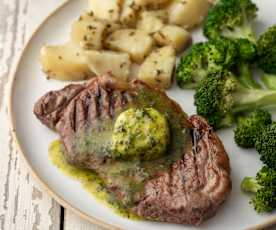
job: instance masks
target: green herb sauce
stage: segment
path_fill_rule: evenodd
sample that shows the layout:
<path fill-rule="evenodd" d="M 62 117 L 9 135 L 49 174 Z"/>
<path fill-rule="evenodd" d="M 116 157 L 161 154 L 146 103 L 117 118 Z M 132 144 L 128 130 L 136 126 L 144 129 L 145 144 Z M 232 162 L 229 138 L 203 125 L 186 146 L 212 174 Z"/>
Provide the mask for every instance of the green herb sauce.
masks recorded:
<path fill-rule="evenodd" d="M 63 153 L 64 149 L 63 144 L 58 139 L 50 144 L 49 151 L 49 158 L 53 164 L 63 173 L 67 176 L 75 180 L 79 181 L 85 190 L 95 197 L 95 198 L 103 203 L 110 208 L 116 213 L 121 216 L 135 220 L 141 219 L 140 218 L 129 212 L 123 207 L 121 205 L 112 194 L 108 192 L 101 178 L 93 171 L 84 169 L 80 169 L 71 165 L 67 163 Z"/>

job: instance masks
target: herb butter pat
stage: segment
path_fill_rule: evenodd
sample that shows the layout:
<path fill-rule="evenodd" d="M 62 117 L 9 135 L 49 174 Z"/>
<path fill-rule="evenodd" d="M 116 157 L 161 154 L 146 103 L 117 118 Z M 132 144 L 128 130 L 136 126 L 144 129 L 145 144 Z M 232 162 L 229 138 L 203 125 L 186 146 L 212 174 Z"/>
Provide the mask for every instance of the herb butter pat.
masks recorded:
<path fill-rule="evenodd" d="M 133 159 L 150 160 L 155 159 L 161 156 L 165 153 L 170 140 L 170 135 L 169 126 L 165 116 L 160 113 L 156 110 L 152 108 L 148 108 L 138 109 L 132 108 L 125 111 L 119 115 L 115 123 L 112 136 L 112 153 L 115 157 L 130 160 L 128 159 Z"/>

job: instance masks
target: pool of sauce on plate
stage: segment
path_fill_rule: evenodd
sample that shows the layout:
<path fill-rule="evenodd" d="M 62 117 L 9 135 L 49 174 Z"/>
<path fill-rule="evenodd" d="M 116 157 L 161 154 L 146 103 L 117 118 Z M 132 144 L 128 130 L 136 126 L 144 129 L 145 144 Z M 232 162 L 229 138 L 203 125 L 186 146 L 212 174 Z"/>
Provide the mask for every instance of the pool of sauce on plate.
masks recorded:
<path fill-rule="evenodd" d="M 71 165 L 67 163 L 66 159 L 64 157 L 63 152 L 64 150 L 61 141 L 57 140 L 52 142 L 49 148 L 49 158 L 53 165 L 57 167 L 63 174 L 75 180 L 79 181 L 85 190 L 95 198 L 102 203 L 103 203 L 110 208 L 117 214 L 124 217 L 135 220 L 139 220 L 140 218 L 129 212 L 118 203 L 114 197 L 109 193 L 105 187 L 103 182 L 99 176 L 93 171 L 84 169 L 80 169 Z"/>

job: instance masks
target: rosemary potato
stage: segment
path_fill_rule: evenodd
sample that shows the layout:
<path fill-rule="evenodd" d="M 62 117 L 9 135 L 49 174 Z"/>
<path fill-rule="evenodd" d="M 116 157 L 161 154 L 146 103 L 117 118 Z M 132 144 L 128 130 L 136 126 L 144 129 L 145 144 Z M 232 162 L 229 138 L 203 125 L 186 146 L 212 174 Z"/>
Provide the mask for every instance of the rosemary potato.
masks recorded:
<path fill-rule="evenodd" d="M 137 25 L 137 29 L 138 29 L 142 30 L 151 35 L 160 30 L 164 25 L 163 20 L 158 17 L 150 11 L 145 11 L 141 13 L 141 18 L 138 22 Z"/>
<path fill-rule="evenodd" d="M 167 25 L 162 28 L 162 29 L 155 33 L 153 37 L 158 45 L 163 46 L 170 45 L 175 48 L 176 52 L 179 53 L 181 52 L 191 44 L 192 40 L 192 38 L 189 32 L 183 28 L 178 26 L 172 25 Z"/>
<path fill-rule="evenodd" d="M 94 49 L 98 50 L 102 49 L 102 42 L 104 38 L 106 27 L 106 23 L 102 21 L 98 21 L 94 19 L 86 19 L 88 20 L 78 19 L 80 20 L 76 21 L 72 24 L 71 31 L 71 40 L 77 44 L 79 44 L 82 48 L 87 49 Z"/>
<path fill-rule="evenodd" d="M 122 29 L 114 32 L 107 38 L 105 42 L 105 46 L 109 49 L 115 51 L 120 51 L 125 52 L 129 54 L 131 58 L 131 60 L 137 63 L 142 63 L 145 58 L 151 51 L 153 49 L 154 43 L 153 39 L 145 32 L 141 30 L 129 29 Z"/>
<path fill-rule="evenodd" d="M 174 72 L 176 57 L 175 51 L 173 47 L 169 46 L 165 46 L 165 47 L 160 48 L 153 51 L 146 59 L 139 69 L 138 78 L 139 79 L 154 87 L 157 87 L 162 89 L 166 89 L 170 88 L 171 85 Z"/>
<path fill-rule="evenodd" d="M 89 0 L 89 9 L 92 14 L 97 18 L 106 20 L 111 21 L 119 21 L 120 16 L 120 12 L 121 8 L 122 0 Z"/>
<path fill-rule="evenodd" d="M 99 76 L 109 72 L 114 76 L 121 79 L 122 80 L 127 81 L 129 77 L 131 64 L 129 56 L 127 53 L 116 52 L 112 51 L 102 51 L 90 50 L 85 52 L 85 55 L 87 63 L 89 67 L 92 72 Z"/>
<path fill-rule="evenodd" d="M 70 81 L 85 80 L 95 75 L 90 69 L 86 63 L 86 61 L 83 55 L 83 51 L 80 47 L 75 45 L 71 43 L 65 43 L 67 44 L 56 46 L 46 46 L 42 47 L 40 55 L 40 61 L 42 66 L 42 70 L 46 73 L 48 77 L 53 79 L 65 81 Z"/>
<path fill-rule="evenodd" d="M 175 24 L 183 27 L 187 29 L 190 29 L 198 25 L 202 22 L 206 15 L 207 15 L 210 4 L 207 0 L 174 0 L 169 4 L 168 8 L 169 18 L 169 23 L 171 24 Z"/>

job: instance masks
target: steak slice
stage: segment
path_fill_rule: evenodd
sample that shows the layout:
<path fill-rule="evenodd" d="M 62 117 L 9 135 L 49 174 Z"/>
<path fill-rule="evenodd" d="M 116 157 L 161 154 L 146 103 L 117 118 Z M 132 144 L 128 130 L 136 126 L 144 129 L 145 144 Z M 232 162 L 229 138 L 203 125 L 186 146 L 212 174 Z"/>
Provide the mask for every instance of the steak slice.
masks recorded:
<path fill-rule="evenodd" d="M 167 97 L 165 93 L 152 88 L 137 80 L 130 83 L 123 83 L 109 76 L 95 78 L 85 84 L 70 85 L 58 91 L 51 91 L 44 96 L 35 104 L 34 113 L 42 123 L 58 132 L 65 147 L 65 156 L 69 163 L 78 167 L 95 170 L 104 181 L 107 188 L 125 205 L 134 213 L 146 219 L 175 223 L 198 225 L 203 221 L 215 215 L 220 205 L 224 202 L 231 190 L 230 167 L 228 156 L 224 149 L 223 145 L 213 130 L 204 119 L 198 116 L 187 117 L 178 104 Z M 137 175 L 131 176 L 133 173 L 132 168 L 127 168 L 128 176 L 120 180 L 106 170 L 121 164 L 125 167 L 130 163 L 118 162 L 103 152 L 102 148 L 97 148 L 97 143 L 103 143 L 108 139 L 105 135 L 105 126 L 115 120 L 117 114 L 132 105 L 142 106 L 144 102 L 149 106 L 156 106 L 158 100 L 158 109 L 170 108 L 164 111 L 168 113 L 173 127 L 173 140 L 181 137 L 186 140 L 181 142 L 183 146 L 179 149 L 172 145 L 170 155 L 177 151 L 181 154 L 165 169 L 150 174 L 146 179 L 141 189 L 134 194 L 129 192 L 129 184 L 140 183 L 140 179 L 137 179 Z M 153 93 L 150 101 L 142 99 L 143 92 Z M 92 135 L 88 140 L 95 139 L 92 144 L 82 137 L 87 136 L 87 132 Z M 150 162 L 154 167 L 163 162 Z M 145 165 L 141 162 L 139 174 L 142 170 Z"/>
<path fill-rule="evenodd" d="M 176 223 L 186 223 L 194 225 L 198 225 L 204 220 L 214 216 L 219 207 L 224 201 L 231 190 L 230 169 L 229 159 L 220 140 L 205 120 L 198 116 L 193 116 L 189 119 L 194 127 L 193 133 L 194 137 L 194 145 L 192 151 L 186 152 L 182 159 L 176 162 L 171 166 L 171 170 L 159 177 L 148 181 L 145 187 L 145 195 L 139 204 L 135 207 L 135 211 L 139 216 L 143 216 L 150 219 L 157 219 L 161 221 Z"/>

